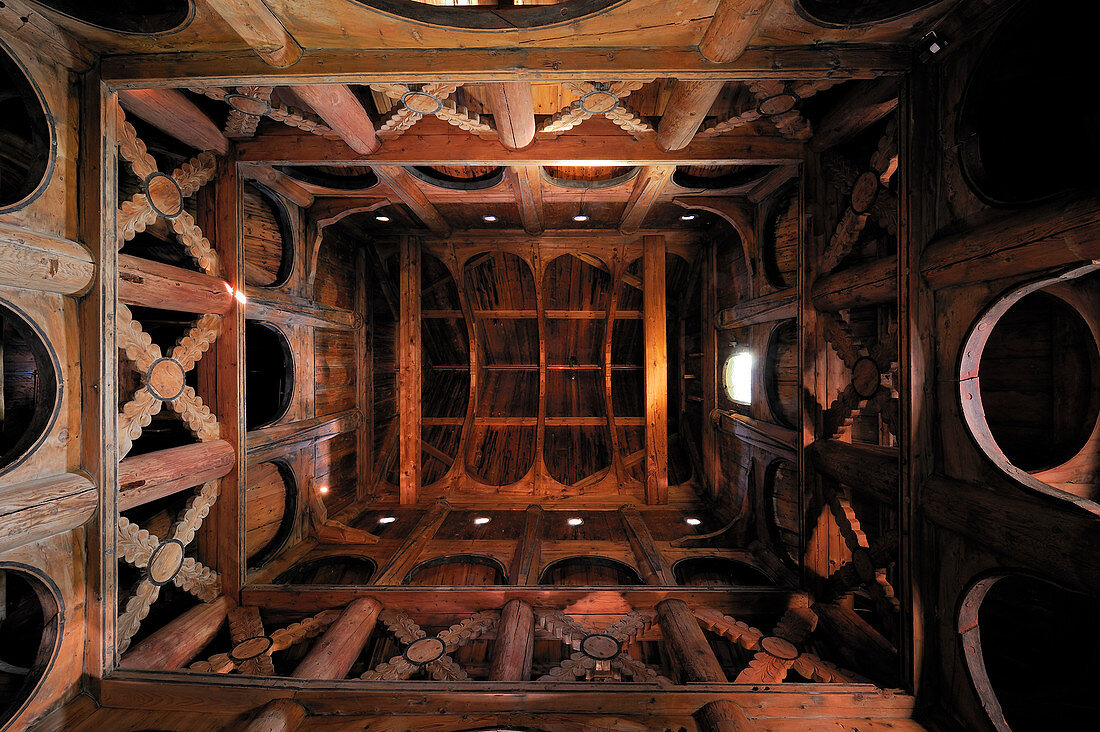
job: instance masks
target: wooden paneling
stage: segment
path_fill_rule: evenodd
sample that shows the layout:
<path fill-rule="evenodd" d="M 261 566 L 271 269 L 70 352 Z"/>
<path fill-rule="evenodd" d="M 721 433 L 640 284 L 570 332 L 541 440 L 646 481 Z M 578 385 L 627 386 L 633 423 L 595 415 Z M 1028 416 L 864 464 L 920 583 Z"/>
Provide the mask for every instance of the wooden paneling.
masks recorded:
<path fill-rule="evenodd" d="M 317 329 L 314 334 L 315 386 L 315 407 L 317 416 L 330 415 L 356 407 L 355 385 L 354 332 Z"/>

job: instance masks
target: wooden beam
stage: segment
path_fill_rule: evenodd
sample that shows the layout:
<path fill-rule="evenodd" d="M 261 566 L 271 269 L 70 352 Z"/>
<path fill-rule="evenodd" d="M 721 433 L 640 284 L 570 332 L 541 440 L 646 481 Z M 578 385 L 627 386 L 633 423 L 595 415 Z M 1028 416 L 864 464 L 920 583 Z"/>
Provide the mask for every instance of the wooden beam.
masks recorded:
<path fill-rule="evenodd" d="M 538 579 L 541 542 L 541 528 L 544 515 L 543 509 L 537 505 L 529 505 L 526 510 L 523 535 L 518 543 L 509 568 L 508 580 L 510 585 L 533 585 L 537 583 Z"/>
<path fill-rule="evenodd" d="M 357 97 L 347 85 L 336 84 L 293 85 L 292 91 L 304 102 L 352 149 L 361 155 L 370 155 L 378 151 L 380 144 L 372 121 Z"/>
<path fill-rule="evenodd" d="M 173 88 L 120 90 L 118 97 L 119 102 L 125 110 L 178 140 L 200 151 L 212 151 L 224 156 L 228 153 L 229 143 L 222 131 L 199 107 L 181 92 L 174 89 Z"/>
<path fill-rule="evenodd" d="M 233 604 L 227 596 L 223 595 L 210 602 L 200 604 L 186 611 L 132 647 L 121 660 L 119 667 L 125 669 L 162 670 L 180 669 L 195 658 L 216 636 Z"/>
<path fill-rule="evenodd" d="M 829 645 L 837 655 L 837 662 L 866 674 L 884 686 L 891 686 L 897 681 L 899 666 L 898 650 L 889 640 L 845 604 L 814 603 L 812 609 L 819 619 L 819 632 L 831 638 Z"/>
<path fill-rule="evenodd" d="M 749 721 L 744 711 L 735 703 L 729 700 L 718 700 L 707 703 L 693 715 L 700 732 L 751 732 L 757 729 L 756 725 Z"/>
<path fill-rule="evenodd" d="M 290 67 L 301 59 L 303 50 L 274 14 L 262 0 L 208 0 L 207 4 L 219 14 L 233 30 L 266 64 L 278 68 Z M 236 85 L 228 81 L 226 85 Z"/>
<path fill-rule="evenodd" d="M 91 287 L 95 274 L 95 267 L 90 251 L 80 243 L 6 223 L 0 222 L 0 285 L 34 290 L 65 295 L 82 295 Z"/>
<path fill-rule="evenodd" d="M 309 714 L 305 707 L 291 699 L 285 698 L 278 698 L 264 705 L 245 728 L 245 732 L 292 732 L 300 727 Z"/>
<path fill-rule="evenodd" d="M 627 235 L 638 231 L 675 171 L 675 166 L 646 166 L 641 172 L 637 178 L 630 197 L 624 209 L 620 223 L 620 231 Z"/>
<path fill-rule="evenodd" d="M 898 105 L 899 96 L 898 80 L 893 77 L 883 77 L 879 79 L 854 84 L 814 125 L 814 132 L 810 147 L 817 152 L 826 150 L 848 139 L 894 112 Z"/>
<path fill-rule="evenodd" d="M 236 461 L 236 454 L 231 444 L 223 439 L 192 444 L 156 451 L 126 458 L 119 463 L 119 510 L 124 511 L 222 477 L 232 469 Z"/>
<path fill-rule="evenodd" d="M 381 165 L 373 168 L 379 178 L 391 191 L 395 196 L 401 200 L 424 225 L 435 233 L 444 236 L 450 234 L 450 228 L 444 218 L 427 197 L 416 181 L 401 165 Z"/>
<path fill-rule="evenodd" d="M 250 431 L 247 435 L 247 456 L 250 464 L 257 464 L 297 450 L 306 443 L 319 442 L 336 435 L 356 430 L 362 418 L 357 409 L 350 409 L 338 414 L 287 423 Z"/>
<path fill-rule="evenodd" d="M 527 681 L 531 675 L 535 634 L 535 620 L 532 606 L 519 599 L 512 599 L 503 607 L 494 644 L 489 676 L 489 681 Z"/>
<path fill-rule="evenodd" d="M 687 147 L 692 141 L 712 106 L 725 85 L 725 81 L 691 81 L 678 79 L 673 86 L 663 115 L 658 126 L 656 142 L 660 149 L 666 151 L 676 151 Z"/>
<path fill-rule="evenodd" d="M 735 60 L 745 52 L 756 33 L 773 0 L 721 0 L 699 45 L 699 51 L 706 59 L 718 63 L 727 63 Z"/>
<path fill-rule="evenodd" d="M 719 312 L 717 327 L 726 330 L 789 319 L 797 316 L 798 309 L 796 288 L 792 287 L 767 294 L 750 300 L 746 300 Z"/>
<path fill-rule="evenodd" d="M 683 683 L 724 683 L 728 680 L 723 670 L 701 629 L 695 616 L 683 600 L 674 598 L 662 601 L 656 607 L 658 620 L 679 679 Z"/>
<path fill-rule="evenodd" d="M 898 260 L 895 254 L 880 259 L 835 271 L 818 278 L 814 283 L 811 292 L 813 306 L 819 310 L 833 312 L 846 309 L 893 302 L 897 297 L 897 270 Z"/>
<path fill-rule="evenodd" d="M 644 580 L 648 585 L 669 586 L 677 584 L 670 565 L 659 552 L 644 520 L 635 505 L 624 505 L 617 510 L 627 531 L 627 537 Z"/>
<path fill-rule="evenodd" d="M 823 474 L 865 496 L 888 506 L 897 506 L 899 501 L 900 457 L 897 447 L 883 447 L 874 445 L 854 444 L 832 439 L 822 439 L 814 442 L 810 447 L 810 452 L 815 468 Z"/>
<path fill-rule="evenodd" d="M 535 134 L 535 126 L 534 106 L 530 81 L 491 82 L 485 85 L 488 101 L 500 142 L 506 147 L 513 150 L 522 149 L 531 143 Z"/>
<path fill-rule="evenodd" d="M 365 597 L 352 601 L 342 612 L 294 669 L 290 677 L 298 679 L 344 679 L 373 633 L 382 606 L 375 598 Z"/>
<path fill-rule="evenodd" d="M 647 504 L 663 504 L 668 502 L 668 465 L 667 392 L 668 386 L 665 260 L 665 238 L 659 236 L 644 236 L 643 265 L 644 351 L 645 357 L 646 427 L 645 439 L 646 455 L 645 495 Z"/>
<path fill-rule="evenodd" d="M 359 325 L 360 319 L 354 311 L 322 304 L 311 299 L 269 288 L 250 288 L 248 290 L 248 315 L 249 319 L 287 325 L 297 325 L 336 330 L 353 330 Z"/>
<path fill-rule="evenodd" d="M 397 352 L 398 370 L 397 378 L 399 434 L 399 478 L 400 504 L 405 505 L 415 504 L 420 486 L 421 438 L 421 391 L 422 369 L 420 304 L 421 300 L 421 260 L 419 239 L 402 235 L 400 243 L 400 314 L 398 326 Z"/>
<path fill-rule="evenodd" d="M 24 482 L 0 486 L 0 552 L 5 552 L 20 546 L 71 530 L 82 525 L 92 517 L 98 502 L 95 486 L 85 476 L 75 473 L 63 473 L 56 475 Z"/>
<path fill-rule="evenodd" d="M 425 545 L 432 538 L 451 510 L 451 506 L 446 500 L 440 499 L 422 517 L 415 528 L 409 534 L 386 563 L 379 570 L 376 578 L 372 580 L 371 585 L 398 585 L 416 562 Z M 385 602 L 386 607 L 390 607 L 389 603 Z"/>
<path fill-rule="evenodd" d="M 302 184 L 270 166 L 260 165 L 252 165 L 242 168 L 243 172 L 247 178 L 258 182 L 300 207 L 308 208 L 314 204 L 315 196 Z"/>
<path fill-rule="evenodd" d="M 711 417 L 720 431 L 735 435 L 739 439 L 749 444 L 795 461 L 798 441 L 798 431 L 735 412 L 719 410 L 711 413 Z"/>
<path fill-rule="evenodd" d="M 702 342 L 702 407 L 704 418 L 702 429 L 702 458 L 705 484 L 710 499 L 717 500 L 720 490 L 721 468 L 721 456 L 718 444 L 716 425 L 708 418 L 718 407 L 718 393 L 719 375 L 717 325 L 718 285 L 717 240 L 709 239 L 701 254 L 703 265 L 702 280 L 702 317 L 700 338 Z"/>
<path fill-rule="evenodd" d="M 541 167 L 534 165 L 524 165 L 508 167 L 508 179 L 516 200 L 525 231 L 531 235 L 540 235 L 545 229 L 545 217 L 543 203 L 542 178 Z"/>
<path fill-rule="evenodd" d="M 225 279 L 133 256 L 119 254 L 118 259 L 118 299 L 125 304 L 200 314 L 210 313 L 224 314 L 234 305 L 234 290 Z"/>

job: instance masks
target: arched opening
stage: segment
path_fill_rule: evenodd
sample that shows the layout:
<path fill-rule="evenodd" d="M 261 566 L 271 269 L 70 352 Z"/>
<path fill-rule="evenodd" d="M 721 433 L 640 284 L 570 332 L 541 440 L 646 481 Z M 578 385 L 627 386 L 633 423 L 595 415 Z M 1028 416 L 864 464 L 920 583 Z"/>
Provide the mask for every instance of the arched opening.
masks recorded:
<path fill-rule="evenodd" d="M 783 560 L 792 566 L 797 567 L 801 564 L 799 479 L 797 465 L 786 459 L 777 459 L 768 465 L 765 475 L 765 495 L 766 507 L 772 539 L 780 550 L 779 554 Z"/>
<path fill-rule="evenodd" d="M 941 0 L 796 0 L 795 7 L 804 16 L 820 25 L 841 26 L 852 26 L 873 24 L 899 18 L 935 4 Z"/>
<path fill-rule="evenodd" d="M 268 287 L 280 285 L 290 276 L 293 264 L 294 241 L 292 229 L 287 211 L 275 196 L 259 185 L 248 183 L 243 187 L 243 236 L 245 280 L 248 285 Z"/>
<path fill-rule="evenodd" d="M 772 199 L 767 208 L 760 247 L 765 276 L 769 284 L 777 290 L 795 286 L 798 261 L 799 235 L 799 206 L 798 187 L 796 182 L 788 185 Z"/>
<path fill-rule="evenodd" d="M 570 22 L 599 12 L 624 2 L 624 0 L 552 0 L 534 5 L 515 6 L 509 3 L 480 3 L 474 6 L 454 0 L 355 0 L 364 5 L 411 20 L 439 26 L 477 30 L 510 30 L 541 27 Z"/>
<path fill-rule="evenodd" d="M 959 154 L 965 175 L 976 192 L 989 202 L 1011 205 L 1027 204 L 1076 189 L 1096 190 L 1097 184 L 1093 171 L 1100 160 L 1100 102 L 1095 95 L 1079 93 L 1090 84 L 1088 72 L 1095 64 L 1091 18 L 1087 4 L 1071 3 L 1055 14 L 1046 3 L 1028 2 L 1008 16 L 993 34 L 982 54 L 967 85 L 958 117 Z M 1075 100 L 1063 110 L 1031 114 L 1022 112 L 1022 99 Z"/>
<path fill-rule="evenodd" d="M 250 566 L 261 566 L 283 547 L 293 529 L 297 503 L 297 486 L 292 471 L 283 463 L 265 462 L 247 468 L 246 475 L 245 517 L 246 523 L 246 553 Z"/>
<path fill-rule="evenodd" d="M 63 621 L 60 594 L 56 587 L 45 577 L 21 565 L 0 564 L 0 727 L 3 727 L 20 713 L 25 705 L 35 693 L 55 658 L 60 641 Z"/>
<path fill-rule="evenodd" d="M 681 188 L 692 190 L 725 190 L 746 187 L 757 182 L 773 169 L 769 166 L 749 165 L 696 165 L 692 166 L 679 166 L 673 174 L 672 183 Z"/>
<path fill-rule="evenodd" d="M 289 343 L 284 335 L 274 327 L 257 321 L 247 321 L 245 331 L 246 368 L 245 373 L 245 387 L 246 427 L 251 430 L 269 425 L 279 420 L 286 412 L 289 407 L 294 384 L 293 357 Z"/>
<path fill-rule="evenodd" d="M 721 557 L 694 557 L 680 560 L 672 567 L 677 584 L 695 586 L 773 586 L 774 582 L 762 571 L 744 562 Z"/>
<path fill-rule="evenodd" d="M 504 180 L 505 168 L 501 166 L 414 166 L 407 168 L 411 175 L 433 186 L 450 190 L 458 190 L 473 191 L 489 189 L 498 185 Z"/>
<path fill-rule="evenodd" d="M 43 189 L 49 177 L 54 152 L 52 125 L 42 95 L 23 66 L 2 42 L 0 42 L 0 213 L 25 205 Z"/>
<path fill-rule="evenodd" d="M 295 166 L 285 165 L 276 167 L 280 172 L 297 181 L 317 188 L 341 191 L 360 191 L 372 188 L 378 184 L 379 180 L 377 176 L 371 168 L 351 166 Z"/>
<path fill-rule="evenodd" d="M 1095 692 L 1100 678 L 1094 658 L 1100 650 L 1100 632 L 1095 619 L 1100 616 L 1100 599 L 1069 591 L 1031 575 L 993 575 L 977 582 L 964 597 L 958 616 L 958 629 L 973 686 L 994 727 L 1000 732 L 1037 732 L 1051 728 L 1051 710 L 1057 710 L 1057 729 L 1070 731 L 1095 729 L 1100 702 Z"/>
<path fill-rule="evenodd" d="M 507 584 L 504 568 L 498 561 L 490 557 L 478 555 L 454 555 L 429 560 L 414 567 L 403 580 L 403 585 L 431 586 L 460 585 L 469 586 L 502 585 Z"/>
<path fill-rule="evenodd" d="M 798 332 L 796 320 L 792 319 L 780 324 L 774 328 L 769 338 L 764 374 L 764 385 L 769 407 L 776 421 L 786 427 L 793 429 L 799 424 L 799 413 L 798 404 L 801 387 L 798 365 Z"/>
<path fill-rule="evenodd" d="M 368 557 L 349 555 L 333 555 L 304 560 L 280 575 L 274 580 L 274 584 L 351 586 L 368 584 L 376 569 L 376 563 Z"/>
<path fill-rule="evenodd" d="M 87 24 L 122 33 L 145 34 L 164 33 L 178 29 L 192 17 L 193 6 L 190 0 L 99 0 L 91 3 L 84 0 L 36 0 L 41 4 L 57 12 Z"/>
<path fill-rule="evenodd" d="M 601 586 L 640 585 L 645 584 L 635 569 L 620 561 L 603 557 L 584 556 L 561 559 L 547 565 L 541 572 L 538 584 L 543 585 L 566 586 Z"/>
<path fill-rule="evenodd" d="M 55 365 L 56 361 L 43 335 L 34 324 L 11 305 L 0 300 L 0 359 L 3 367 L 0 376 L 0 473 L 19 464 L 39 445 L 55 418 L 60 400 L 60 388 Z"/>
<path fill-rule="evenodd" d="M 611 188 L 625 183 L 635 178 L 641 169 L 636 166 L 558 166 L 549 165 L 541 167 L 542 177 L 553 185 L 560 187 L 587 190 L 597 190 Z"/>

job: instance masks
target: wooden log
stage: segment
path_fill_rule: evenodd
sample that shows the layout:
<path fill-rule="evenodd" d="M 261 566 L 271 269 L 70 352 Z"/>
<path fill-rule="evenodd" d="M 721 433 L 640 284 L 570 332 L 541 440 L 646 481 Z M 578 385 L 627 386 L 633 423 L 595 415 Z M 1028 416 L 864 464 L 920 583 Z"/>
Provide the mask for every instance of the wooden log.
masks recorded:
<path fill-rule="evenodd" d="M 70 240 L 0 222 L 0 285 L 67 295 L 83 295 L 92 284 L 95 274 L 95 267 L 91 254 L 83 245 Z"/>
<path fill-rule="evenodd" d="M 182 142 L 201 151 L 214 151 L 221 155 L 227 154 L 229 147 L 228 140 L 217 125 L 193 102 L 178 90 L 169 88 L 119 90 L 119 102 L 125 110 Z"/>
<path fill-rule="evenodd" d="M 334 415 L 282 424 L 251 431 L 247 435 L 247 455 L 250 465 L 264 462 L 296 450 L 307 443 L 320 442 L 327 438 L 355 430 L 360 423 L 361 417 L 357 409 L 350 409 Z"/>
<path fill-rule="evenodd" d="M 245 728 L 246 732 L 291 732 L 299 728 L 309 713 L 301 704 L 287 698 L 281 698 L 272 701 L 265 705 Z M 238 729 L 235 724 L 233 729 Z"/>
<path fill-rule="evenodd" d="M 817 279 L 812 287 L 811 296 L 814 307 L 821 311 L 833 311 L 891 302 L 897 299 L 897 255 L 892 255 L 880 259 L 829 273 Z"/>
<path fill-rule="evenodd" d="M 124 511 L 202 484 L 220 478 L 228 473 L 236 463 L 236 455 L 231 444 L 222 439 L 186 445 L 126 458 L 119 463 L 119 510 Z"/>
<path fill-rule="evenodd" d="M 132 647 L 122 658 L 119 667 L 125 669 L 154 670 L 170 670 L 182 668 L 196 657 L 217 634 L 233 604 L 229 597 L 223 595 L 210 602 L 198 605 L 188 610 Z"/>
<path fill-rule="evenodd" d="M 325 305 L 309 299 L 288 293 L 269 289 L 248 288 L 248 315 L 250 319 L 285 325 L 297 325 L 335 330 L 350 330 L 356 328 L 361 320 L 355 312 L 341 308 Z"/>
<path fill-rule="evenodd" d="M 743 710 L 735 702 L 728 700 L 717 700 L 704 705 L 693 715 L 700 732 L 750 732 L 757 728 L 749 720 Z"/>
<path fill-rule="evenodd" d="M 671 567 L 658 550 L 641 514 L 635 505 L 625 505 L 617 509 L 626 528 L 629 542 L 646 585 L 675 586 L 676 582 Z"/>
<path fill-rule="evenodd" d="M 545 218 L 543 200 L 541 166 L 514 166 L 508 168 L 508 179 L 514 193 L 517 204 L 519 208 L 524 229 L 528 234 L 537 235 L 543 232 L 545 224 Z"/>
<path fill-rule="evenodd" d="M 526 681 L 530 678 L 532 667 L 535 630 L 534 614 L 531 606 L 522 600 L 513 599 L 502 608 L 489 674 L 490 681 Z"/>
<path fill-rule="evenodd" d="M 294 64 L 302 57 L 303 49 L 285 28 L 279 20 L 262 0 L 209 0 L 208 4 L 213 8 L 248 45 L 255 53 L 269 65 L 279 68 L 289 67 Z"/>
<path fill-rule="evenodd" d="M 64 533 L 82 525 L 90 519 L 95 511 L 98 501 L 96 488 L 86 476 L 76 473 L 64 473 L 20 483 L 0 485 L 0 553 L 58 534 Z"/>
<path fill-rule="evenodd" d="M 833 439 L 816 440 L 810 447 L 810 453 L 816 469 L 834 480 L 871 499 L 889 506 L 897 506 L 899 498 L 900 460 L 898 448 L 849 443 Z"/>
<path fill-rule="evenodd" d="M 500 142 L 509 149 L 516 150 L 524 148 L 533 141 L 536 128 L 531 84 L 527 81 L 514 82 L 493 82 L 485 85 L 488 101 Z"/>
<path fill-rule="evenodd" d="M 725 63 L 736 60 L 747 49 L 761 22 L 774 0 L 721 0 L 699 45 L 699 51 L 708 60 L 718 63 Z"/>
<path fill-rule="evenodd" d="M 884 636 L 850 608 L 842 604 L 814 603 L 812 609 L 818 617 L 820 632 L 831 637 L 833 647 L 838 655 L 836 662 L 857 670 L 861 670 L 882 686 L 896 685 L 900 661 L 896 647 Z"/>
<path fill-rule="evenodd" d="M 222 314 L 231 308 L 234 302 L 234 290 L 224 279 L 137 257 L 119 254 L 118 259 L 118 296 L 121 303 L 192 313 L 209 313 Z"/>
<path fill-rule="evenodd" d="M 665 262 L 665 241 L 663 236 L 645 236 L 643 246 L 643 292 L 646 412 L 646 432 L 645 436 L 646 464 L 645 492 L 647 505 L 668 503 L 667 442 L 667 391 L 668 385 Z"/>
<path fill-rule="evenodd" d="M 629 199 L 624 209 L 620 222 L 620 231 L 626 234 L 634 233 L 639 230 L 675 171 L 675 166 L 647 166 L 641 171 L 636 180 Z"/>
<path fill-rule="evenodd" d="M 405 204 L 422 223 L 435 233 L 445 236 L 450 233 L 450 228 L 443 216 L 434 206 L 415 180 L 402 166 L 392 165 L 380 165 L 373 168 L 379 178 L 401 202 Z"/>
<path fill-rule="evenodd" d="M 664 114 L 659 123 L 656 141 L 659 148 L 667 152 L 681 150 L 689 145 L 724 86 L 725 81 L 693 81 L 677 80 L 673 86 Z"/>
<path fill-rule="evenodd" d="M 818 152 L 829 149 L 871 126 L 893 112 L 898 107 L 899 95 L 898 80 L 888 76 L 855 85 L 830 108 L 814 126 L 814 133 L 811 143 L 811 148 Z"/>
<path fill-rule="evenodd" d="M 723 670 L 708 642 L 694 615 L 683 600 L 673 598 L 661 602 L 656 606 L 658 623 L 666 640 L 677 673 L 683 683 L 698 682 L 726 683 L 727 679 Z"/>
<path fill-rule="evenodd" d="M 375 153 L 381 147 L 373 124 L 368 114 L 354 93 L 346 84 L 312 84 L 292 86 L 293 92 L 315 112 L 350 147 L 358 153 L 368 155 Z"/>
<path fill-rule="evenodd" d="M 420 307 L 421 303 L 421 271 L 420 240 L 404 235 L 400 242 L 400 314 L 396 347 L 398 364 L 397 386 L 398 390 L 399 452 L 399 496 L 401 505 L 415 504 L 420 484 L 421 442 L 421 390 L 422 384 Z"/>
<path fill-rule="evenodd" d="M 799 433 L 795 430 L 734 412 L 716 410 L 712 415 L 712 420 L 722 432 L 734 435 L 746 443 L 795 461 Z"/>
<path fill-rule="evenodd" d="M 1072 264 L 1100 259 L 1100 199 L 1093 195 L 1068 200 L 1059 200 L 1005 215 L 969 231 L 952 234 L 938 239 L 926 247 L 920 261 L 921 272 L 933 289 L 970 284 L 1004 277 L 1028 275 Z"/>
<path fill-rule="evenodd" d="M 355 600 L 349 604 L 326 631 L 320 640 L 314 643 L 307 655 L 297 666 L 292 674 L 293 679 L 341 679 L 345 677 L 370 638 L 382 607 L 378 600 L 368 597 Z"/>
<path fill-rule="evenodd" d="M 446 500 L 440 499 L 421 519 L 386 563 L 380 569 L 376 577 L 370 584 L 375 585 L 398 585 L 408 572 L 416 563 L 418 557 L 450 512 L 451 506 Z"/>
<path fill-rule="evenodd" d="M 788 288 L 739 303 L 718 312 L 718 328 L 723 329 L 732 329 L 789 319 L 797 316 L 797 296 L 795 288 Z"/>
<path fill-rule="evenodd" d="M 531 585 L 536 584 L 538 579 L 541 542 L 541 528 L 544 515 L 543 509 L 537 505 L 531 505 L 526 508 L 525 516 L 524 531 L 520 541 L 516 548 L 509 570 L 508 580 L 511 585 Z"/>

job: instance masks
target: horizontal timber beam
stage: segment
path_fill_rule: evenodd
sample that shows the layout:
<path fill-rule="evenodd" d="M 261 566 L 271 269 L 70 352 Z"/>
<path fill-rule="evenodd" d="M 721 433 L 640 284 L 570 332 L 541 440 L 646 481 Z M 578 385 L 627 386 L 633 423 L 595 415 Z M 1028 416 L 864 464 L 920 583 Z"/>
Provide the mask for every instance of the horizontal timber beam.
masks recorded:
<path fill-rule="evenodd" d="M 224 476 L 233 468 L 236 458 L 232 445 L 224 440 L 218 440 L 175 447 L 126 458 L 119 463 L 119 510 L 123 511 Z"/>
<path fill-rule="evenodd" d="M 114 88 L 264 85 L 289 85 L 319 83 L 367 84 L 398 79 L 410 83 L 445 81 L 463 83 L 534 81 L 572 81 L 583 78 L 649 81 L 656 76 L 671 76 L 677 79 L 751 81 L 765 78 L 787 80 L 830 78 L 872 79 L 885 74 L 900 75 L 911 68 L 911 49 L 903 44 L 873 48 L 821 44 L 813 47 L 771 48 L 749 48 L 731 63 L 710 62 L 694 48 L 541 48 L 493 49 L 492 55 L 479 48 L 438 50 L 412 49 L 405 51 L 332 49 L 309 51 L 290 68 L 273 68 L 248 51 L 142 54 L 107 56 L 101 62 L 102 79 Z"/>
<path fill-rule="evenodd" d="M 299 325 L 338 330 L 350 330 L 359 327 L 360 317 L 353 311 L 327 306 L 306 298 L 266 288 L 256 288 L 254 293 L 250 287 L 247 297 L 246 318 L 284 325 Z"/>
<path fill-rule="evenodd" d="M 716 410 L 711 414 L 720 431 L 732 434 L 747 443 L 792 460 L 796 459 L 797 432 L 795 430 L 734 412 Z"/>
<path fill-rule="evenodd" d="M 794 288 L 789 288 L 739 303 L 718 313 L 717 324 L 718 329 L 731 329 L 789 319 L 797 316 L 797 294 Z"/>
<path fill-rule="evenodd" d="M 893 255 L 833 272 L 819 278 L 814 282 L 811 292 L 812 302 L 816 309 L 823 311 L 833 311 L 891 302 L 897 298 L 897 255 Z"/>
<path fill-rule="evenodd" d="M 858 493 L 887 505 L 896 506 L 899 500 L 900 456 L 898 449 L 873 445 L 855 444 L 833 439 L 816 440 L 809 448 L 814 465 L 818 471 Z"/>
<path fill-rule="evenodd" d="M 193 102 L 181 92 L 173 89 L 120 90 L 119 102 L 125 110 L 160 130 L 201 151 L 214 151 L 221 155 L 227 154 L 229 147 L 228 140 L 217 125 Z"/>
<path fill-rule="evenodd" d="M 81 295 L 90 287 L 95 275 L 95 266 L 90 252 L 81 243 L 5 223 L 0 223 L 0 285 L 22 288 L 65 295 Z"/>
<path fill-rule="evenodd" d="M 90 480 L 84 475 L 76 473 L 65 473 L 20 483 L 0 486 L 0 553 L 76 528 L 90 519 L 98 503 L 97 491 Z"/>
<path fill-rule="evenodd" d="M 252 464 L 263 462 L 293 451 L 307 442 L 319 441 L 323 439 L 355 430 L 359 426 L 361 418 L 357 409 L 351 409 L 334 415 L 267 427 L 248 432 L 246 439 L 248 461 Z"/>
<path fill-rule="evenodd" d="M 224 279 L 158 262 L 127 255 L 119 254 L 118 259 L 118 300 L 125 304 L 193 313 L 207 313 L 222 314 L 229 310 L 234 300 L 233 288 Z"/>

